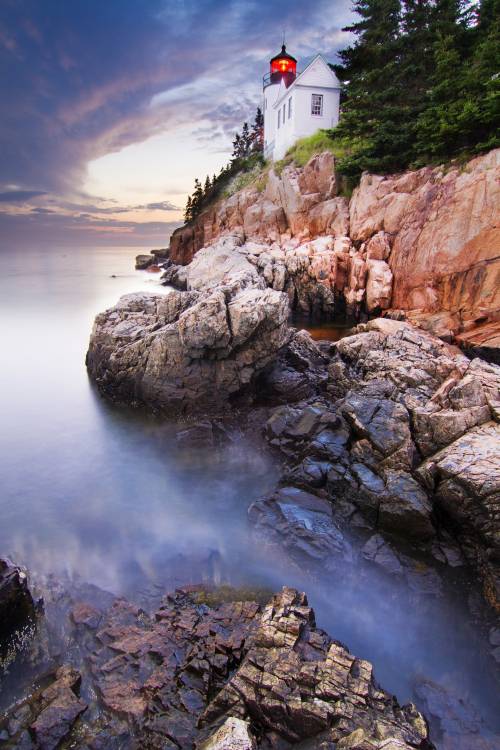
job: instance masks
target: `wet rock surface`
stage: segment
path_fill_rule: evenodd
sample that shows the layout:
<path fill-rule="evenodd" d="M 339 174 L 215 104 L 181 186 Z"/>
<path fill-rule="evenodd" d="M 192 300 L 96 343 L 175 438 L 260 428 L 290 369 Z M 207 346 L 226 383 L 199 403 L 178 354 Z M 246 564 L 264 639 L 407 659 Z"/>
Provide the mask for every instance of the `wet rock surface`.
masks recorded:
<path fill-rule="evenodd" d="M 422 553 L 446 565 L 461 565 L 465 557 L 481 575 L 485 597 L 496 609 L 499 605 L 499 549 L 500 427 L 498 423 L 499 369 L 478 359 L 470 361 L 460 351 L 404 323 L 378 319 L 362 327 L 360 332 L 331 346 L 327 380 L 319 380 L 321 386 L 316 397 L 275 408 L 263 429 L 268 442 L 286 457 L 286 467 L 276 492 L 252 505 L 249 515 L 260 539 L 264 529 L 271 541 L 278 538 L 293 557 L 297 551 L 312 558 L 345 555 L 348 545 L 341 541 L 347 528 L 362 539 L 373 528 L 378 534 L 363 542 L 363 557 L 395 574 L 404 574 L 406 552 Z"/>
<path fill-rule="evenodd" d="M 100 622 L 82 615 L 83 602 L 66 622 L 72 629 L 72 659 L 78 667 L 67 664 L 44 677 L 44 685 L 15 705 L 0 720 L 1 747 L 50 749 L 62 746 L 89 748 L 198 748 L 206 750 L 303 747 L 354 747 L 371 750 L 391 747 L 433 749 L 425 719 L 412 704 L 401 706 L 374 681 L 371 664 L 350 654 L 346 647 L 315 627 L 314 615 L 304 594 L 286 588 L 265 606 L 254 602 L 230 602 L 211 607 L 202 604 L 202 592 L 182 590 L 167 596 L 152 617 L 122 599 L 101 613 Z"/>
<path fill-rule="evenodd" d="M 10 647 L 15 647 L 14 642 L 17 636 L 21 637 L 23 632 L 33 628 L 36 620 L 37 608 L 28 586 L 28 580 L 26 571 L 15 565 L 10 559 L 0 559 L 0 657 L 5 657 Z"/>

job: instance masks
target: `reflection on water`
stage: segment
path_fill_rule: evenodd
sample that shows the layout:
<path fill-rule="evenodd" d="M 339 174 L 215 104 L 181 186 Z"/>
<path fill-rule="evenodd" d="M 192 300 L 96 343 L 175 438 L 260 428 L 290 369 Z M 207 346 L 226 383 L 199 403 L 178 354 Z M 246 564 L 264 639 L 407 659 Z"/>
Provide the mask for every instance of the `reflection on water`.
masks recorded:
<path fill-rule="evenodd" d="M 314 340 L 322 340 L 334 342 L 339 340 L 346 336 L 350 335 L 352 330 L 353 325 L 337 321 L 324 321 L 320 322 L 314 321 L 307 317 L 294 315 L 292 319 L 292 325 L 299 330 L 303 329 L 309 332 L 311 336 Z"/>
<path fill-rule="evenodd" d="M 372 660 L 381 683 L 403 700 L 412 698 L 412 683 L 419 674 L 456 685 L 487 714 L 495 694 L 474 628 L 466 612 L 464 590 L 451 587 L 445 597 L 416 602 L 411 593 L 379 577 L 375 572 L 353 568 L 326 571 L 314 581 L 306 580 L 300 571 L 265 558 L 249 539 L 245 512 L 250 502 L 275 484 L 278 467 L 256 446 L 238 438 L 221 450 L 178 448 L 172 426 L 162 420 L 108 405 L 96 395 L 87 378 L 83 361 L 94 314 L 114 303 L 122 293 L 144 289 L 160 291 L 155 276 L 132 271 L 135 249 L 72 250 L 0 253 L 0 326 L 3 346 L 0 453 L 1 496 L 0 554 L 6 554 L 38 573 L 74 574 L 115 592 L 138 593 L 152 585 L 170 586 L 202 579 L 277 587 L 284 583 L 306 587 L 320 624 L 359 655 Z"/>

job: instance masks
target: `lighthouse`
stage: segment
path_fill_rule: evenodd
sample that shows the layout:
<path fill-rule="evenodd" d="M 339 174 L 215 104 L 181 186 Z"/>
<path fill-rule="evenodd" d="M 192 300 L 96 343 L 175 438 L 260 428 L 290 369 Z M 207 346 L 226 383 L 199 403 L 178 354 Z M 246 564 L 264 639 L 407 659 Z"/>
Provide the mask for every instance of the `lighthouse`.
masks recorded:
<path fill-rule="evenodd" d="M 306 66 L 302 72 L 297 73 L 297 59 L 287 52 L 285 44 L 283 44 L 280 53 L 271 58 L 268 72 L 263 79 L 264 147 L 265 157 L 275 161 L 283 158 L 287 150 L 299 139 L 313 134 L 320 129 L 328 129 L 336 126 L 339 118 L 340 100 L 340 83 L 332 68 L 324 57 L 318 52 Z"/>

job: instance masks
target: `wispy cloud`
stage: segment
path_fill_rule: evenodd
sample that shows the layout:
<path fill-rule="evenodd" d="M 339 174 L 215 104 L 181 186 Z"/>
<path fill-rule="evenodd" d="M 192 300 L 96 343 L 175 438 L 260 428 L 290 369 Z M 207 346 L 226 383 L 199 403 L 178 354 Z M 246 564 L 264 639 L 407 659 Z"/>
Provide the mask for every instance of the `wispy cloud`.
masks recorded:
<path fill-rule="evenodd" d="M 32 190 L 12 190 L 10 191 L 0 192 L 0 202 L 5 203 L 25 202 L 37 197 L 44 195 L 46 195 L 46 191 Z"/>
<path fill-rule="evenodd" d="M 351 0 L 312 0 L 304 5 L 286 0 L 182 0 L 74 0 L 65 3 L 58 0 L 2 0 L 0 7 L 0 52 L 2 112 L 0 123 L 0 151 L 2 155 L 2 182 L 19 188 L 0 192 L 0 203 L 11 204 L 33 201 L 38 215 L 62 208 L 62 199 L 78 191 L 85 182 L 88 164 L 106 155 L 120 151 L 157 135 L 185 131 L 198 154 L 199 175 L 213 171 L 214 154 L 221 152 L 243 120 L 251 118 L 260 97 L 260 83 L 269 56 L 280 43 L 281 29 L 285 27 L 290 47 L 303 57 L 320 50 L 332 58 L 342 42 L 340 28 L 349 20 Z M 174 192 L 147 196 L 142 205 L 138 195 L 126 206 L 116 206 L 114 213 L 153 210 L 174 211 L 176 207 L 170 200 Z M 186 173 L 176 194 L 180 195 L 192 185 L 195 172 Z M 57 196 L 59 207 L 35 203 L 48 194 Z M 89 214 L 111 214 L 111 207 L 97 203 Z M 179 152 L 175 157 L 181 166 L 185 155 Z"/>

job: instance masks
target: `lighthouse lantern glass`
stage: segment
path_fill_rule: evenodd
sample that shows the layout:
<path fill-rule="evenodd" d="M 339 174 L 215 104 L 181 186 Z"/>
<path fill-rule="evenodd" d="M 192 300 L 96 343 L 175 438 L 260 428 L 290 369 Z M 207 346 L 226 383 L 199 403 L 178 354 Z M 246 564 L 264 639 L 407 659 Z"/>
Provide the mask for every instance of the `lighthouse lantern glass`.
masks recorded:
<path fill-rule="evenodd" d="M 296 63 L 290 59 L 284 58 L 280 58 L 277 60 L 273 60 L 271 64 L 271 73 L 281 73 L 283 74 L 288 73 L 296 73 Z"/>

